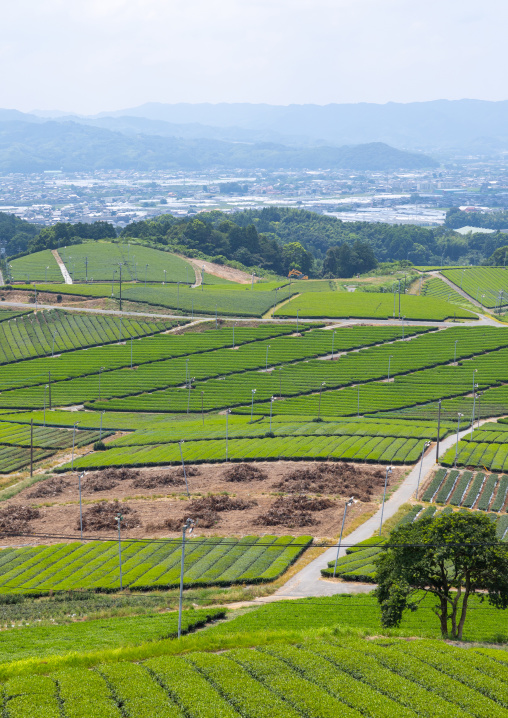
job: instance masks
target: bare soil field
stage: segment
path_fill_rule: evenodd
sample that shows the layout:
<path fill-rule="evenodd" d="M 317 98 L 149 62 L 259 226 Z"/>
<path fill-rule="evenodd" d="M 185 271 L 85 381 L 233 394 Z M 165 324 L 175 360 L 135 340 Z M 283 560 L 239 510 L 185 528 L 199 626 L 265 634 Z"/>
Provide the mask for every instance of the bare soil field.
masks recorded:
<path fill-rule="evenodd" d="M 188 517 L 199 519 L 196 534 L 231 536 L 274 534 L 281 535 L 308 533 L 317 538 L 332 538 L 338 535 L 342 519 L 344 499 L 354 496 L 358 500 L 348 512 L 347 525 L 357 521 L 360 516 L 377 509 L 382 496 L 386 468 L 374 465 L 351 465 L 334 462 L 293 462 L 281 461 L 250 464 L 208 464 L 187 467 L 188 498 L 182 468 L 114 469 L 87 473 L 82 480 L 82 492 L 84 527 L 86 537 L 114 537 L 116 532 L 115 514 L 119 511 L 124 515 L 122 537 L 129 538 L 177 536 L 184 520 Z M 29 543 L 53 543 L 61 540 L 59 536 L 79 539 L 78 473 L 68 473 L 38 482 L 2 504 L 3 515 L 10 516 L 7 531 L 17 531 L 16 517 L 19 513 L 19 531 L 49 535 L 45 537 L 26 538 Z M 395 467 L 389 479 L 389 488 L 397 486 L 405 473 L 405 467 Z M 11 536 L 1 540 L 0 545 L 18 544 L 19 540 Z M 35 510 L 27 514 L 26 507 Z"/>

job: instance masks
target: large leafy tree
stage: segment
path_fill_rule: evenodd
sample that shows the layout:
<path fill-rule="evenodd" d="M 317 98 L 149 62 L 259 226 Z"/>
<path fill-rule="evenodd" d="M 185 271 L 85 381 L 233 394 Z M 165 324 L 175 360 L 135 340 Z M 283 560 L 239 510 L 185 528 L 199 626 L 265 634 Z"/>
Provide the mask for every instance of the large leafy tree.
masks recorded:
<path fill-rule="evenodd" d="M 305 249 L 300 242 L 289 242 L 282 247 L 282 257 L 284 266 L 284 270 L 286 273 L 291 269 L 296 269 L 307 275 L 312 267 L 313 255 Z"/>
<path fill-rule="evenodd" d="M 475 593 L 498 609 L 506 609 L 508 605 L 508 546 L 497 538 L 494 524 L 486 514 L 454 512 L 431 519 L 422 519 L 412 524 L 402 526 L 392 532 L 387 547 L 378 559 L 377 576 L 378 583 L 377 596 L 382 612 L 382 622 L 385 627 L 395 627 L 399 625 L 405 610 L 416 610 L 423 597 L 430 593 L 437 599 L 433 609 L 440 621 L 442 635 L 461 640 L 470 596 Z"/>

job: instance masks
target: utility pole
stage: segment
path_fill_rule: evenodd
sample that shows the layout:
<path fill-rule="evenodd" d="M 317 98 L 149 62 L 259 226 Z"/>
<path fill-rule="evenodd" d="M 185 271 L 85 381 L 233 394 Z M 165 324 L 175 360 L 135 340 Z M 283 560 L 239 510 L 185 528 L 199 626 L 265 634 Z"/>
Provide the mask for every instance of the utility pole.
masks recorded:
<path fill-rule="evenodd" d="M 119 568 L 120 586 L 120 590 L 123 590 L 122 564 L 121 545 L 121 521 L 123 517 L 121 513 L 116 514 L 116 519 L 118 527 L 118 535 L 119 557 Z"/>
<path fill-rule="evenodd" d="M 437 435 L 436 456 L 436 463 L 438 463 L 439 459 L 439 455 L 440 435 L 440 431 L 441 409 L 441 398 L 438 403 L 438 422 Z"/>
<path fill-rule="evenodd" d="M 33 419 L 31 419 L 30 436 L 30 477 L 34 476 L 33 475 Z"/>
<path fill-rule="evenodd" d="M 420 465 L 419 474 L 416 492 L 415 498 L 418 500 L 418 495 L 421 477 L 423 462 L 424 453 L 430 445 L 431 441 L 426 441 L 423 446 L 422 451 Z"/>
<path fill-rule="evenodd" d="M 381 536 L 382 527 L 383 523 L 384 505 L 385 505 L 386 491 L 387 487 L 388 475 L 392 473 L 392 467 L 388 466 L 386 470 L 384 488 L 382 504 L 381 511 L 380 523 L 379 532 L 379 536 Z"/>
<path fill-rule="evenodd" d="M 337 562 L 339 557 L 339 555 L 342 539 L 343 531 L 345 523 L 347 508 L 352 505 L 354 501 L 354 499 L 352 496 L 345 504 L 342 523 L 340 535 L 337 549 L 337 553 L 335 563 L 333 576 L 335 577 L 336 575 Z"/>
<path fill-rule="evenodd" d="M 119 266 L 119 306 L 120 312 L 122 309 L 122 263 L 120 263 Z"/>
<path fill-rule="evenodd" d="M 82 477 L 86 474 L 83 471 L 78 477 L 79 500 L 80 514 L 80 533 L 81 541 L 83 538 L 83 530 L 82 509 L 82 500 L 81 481 Z"/>
<path fill-rule="evenodd" d="M 181 566 L 180 580 L 179 603 L 178 628 L 178 639 L 181 635 L 182 610 L 183 598 L 184 567 L 185 555 L 185 547 L 186 531 L 189 530 L 190 535 L 196 522 L 188 517 L 182 529 L 182 543 Z"/>
<path fill-rule="evenodd" d="M 48 374 L 49 378 L 48 380 L 49 394 L 48 400 L 49 398 L 49 408 L 51 411 L 52 407 L 51 388 L 51 373 L 49 370 Z"/>

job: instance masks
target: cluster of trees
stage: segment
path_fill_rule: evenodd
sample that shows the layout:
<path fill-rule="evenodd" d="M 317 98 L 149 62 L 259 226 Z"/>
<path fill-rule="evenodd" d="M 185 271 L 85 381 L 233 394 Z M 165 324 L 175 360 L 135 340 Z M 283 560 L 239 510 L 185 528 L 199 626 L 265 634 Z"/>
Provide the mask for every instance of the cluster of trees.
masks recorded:
<path fill-rule="evenodd" d="M 202 252 L 218 261 L 235 260 L 248 267 L 259 267 L 285 275 L 292 269 L 296 269 L 307 275 L 320 276 L 324 273 L 336 277 L 351 277 L 354 273 L 368 271 L 376 266 L 376 259 L 368 243 L 358 241 L 351 243 L 343 242 L 329 249 L 325 269 L 322 263 L 316 263 L 313 254 L 306 245 L 303 232 L 293 237 L 287 232 L 283 238 L 272 232 L 264 233 L 254 223 L 243 222 L 239 225 L 236 221 L 238 214 L 226 215 L 217 210 L 193 218 L 177 219 L 167 214 L 154 219 L 130 224 L 122 231 L 121 236 L 140 237 L 184 251 L 194 250 Z"/>
<path fill-rule="evenodd" d="M 279 242 L 298 241 L 316 258 L 316 265 L 323 261 L 329 248 L 344 243 L 351 245 L 358 241 L 369 244 L 378 261 L 385 262 L 408 260 L 416 265 L 451 264 L 482 264 L 497 248 L 506 244 L 506 235 L 499 232 L 488 234 L 480 233 L 463 236 L 456 233 L 448 226 L 429 228 L 412 225 L 393 225 L 382 223 L 356 222 L 346 222 L 335 217 L 323 215 L 300 209 L 272 207 L 259 210 L 247 210 L 234 214 L 234 221 L 241 226 L 252 224 L 267 236 L 276 238 Z M 472 215 L 466 214 L 470 222 Z"/>
<path fill-rule="evenodd" d="M 284 275 L 294 267 L 311 276 L 349 277 L 376 268 L 376 262 L 409 261 L 416 265 L 465 264 L 503 264 L 507 237 L 503 232 L 477 233 L 461 236 L 448 226 L 427 228 L 411 225 L 392 225 L 381 223 L 345 222 L 337 218 L 297 209 L 274 207 L 226 214 L 214 211 L 180 219 L 167 213 L 153 219 L 133 222 L 122 230 L 121 236 L 139 238 L 171 247 L 177 251 L 204 254 L 219 262 L 236 261 L 247 267 L 257 267 Z M 105 222 L 85 223 L 58 223 L 51 227 L 41 228 L 0 212 L 0 239 L 6 247 L 6 256 L 55 248 L 84 240 L 113 239 L 117 236 L 114 226 Z M 508 212 L 494 215 L 498 219 Z M 473 215 L 467 214 L 469 222 Z"/>
<path fill-rule="evenodd" d="M 328 249 L 323 264 L 323 276 L 327 277 L 341 277 L 346 278 L 351 277 L 356 274 L 361 274 L 369 271 L 377 267 L 378 263 L 376 258 L 369 244 L 357 240 L 352 244 L 345 243 Z"/>
<path fill-rule="evenodd" d="M 28 252 L 35 252 L 47 249 L 56 249 L 62 246 L 74 244 L 80 244 L 85 239 L 99 240 L 100 239 L 113 239 L 117 237 L 116 231 L 113 225 L 103 221 L 97 221 L 93 223 L 57 223 L 49 227 L 42 228 L 37 236 L 32 239 L 28 246 Z"/>
<path fill-rule="evenodd" d="M 215 261 L 234 260 L 248 267 L 257 266 L 280 274 L 284 272 L 287 264 L 283 254 L 283 248 L 274 238 L 270 238 L 259 232 L 253 224 L 239 226 L 226 215 L 220 212 L 209 212 L 195 217 L 178 219 L 168 215 L 163 215 L 152 220 L 142 221 L 130 224 L 121 233 L 121 237 L 139 237 L 178 249 L 184 252 L 191 250 L 201 252 L 215 259 Z"/>
<path fill-rule="evenodd" d="M 508 259 L 508 245 L 497 248 L 494 253 L 489 258 L 486 263 L 491 266 L 506 266 Z"/>
<path fill-rule="evenodd" d="M 508 211 L 503 211 L 490 213 L 476 212 L 466 212 L 456 208 L 452 208 L 447 211 L 445 222 L 445 226 L 455 229 L 467 226 L 497 230 L 508 229 Z"/>
<path fill-rule="evenodd" d="M 6 255 L 10 256 L 27 251 L 29 242 L 38 234 L 40 228 L 11 214 L 0 212 L 0 242 L 5 248 Z"/>

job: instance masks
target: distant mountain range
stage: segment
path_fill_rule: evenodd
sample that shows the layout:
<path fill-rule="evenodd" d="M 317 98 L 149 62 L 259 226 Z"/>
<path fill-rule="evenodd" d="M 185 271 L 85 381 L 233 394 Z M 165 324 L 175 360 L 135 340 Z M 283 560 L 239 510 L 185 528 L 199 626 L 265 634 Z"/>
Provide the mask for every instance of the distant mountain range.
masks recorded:
<path fill-rule="evenodd" d="M 418 169 L 437 166 L 437 162 L 424 154 L 402 151 L 381 142 L 374 142 L 342 147 L 296 143 L 291 146 L 280 142 L 267 141 L 270 133 L 264 130 L 238 130 L 234 133 L 225 128 L 206 127 L 195 123 L 176 125 L 160 120 L 125 116 L 92 118 L 62 117 L 52 120 L 12 110 L 0 110 L 0 172 L 34 172 L 46 170 L 82 171 L 100 169 L 177 169 L 200 170 L 212 167 L 251 169 L 332 169 L 373 170 Z M 207 128 L 215 137 L 205 136 Z"/>
<path fill-rule="evenodd" d="M 251 142 L 268 141 L 291 145 L 326 145 L 339 146 L 381 142 L 406 150 L 448 155 L 478 153 L 493 155 L 508 151 L 508 101 L 494 102 L 464 99 L 455 101 L 440 100 L 405 104 L 397 103 L 377 104 L 373 103 L 281 106 L 243 103 L 195 104 L 182 103 L 176 104 L 148 103 L 134 108 L 102 113 L 93 117 L 73 118 L 79 122 L 86 122 L 121 132 L 151 134 L 192 138 L 204 138 Z M 60 119 L 61 113 L 55 112 L 54 116 Z M 43 116 L 47 119 L 49 113 L 43 112 Z"/>

